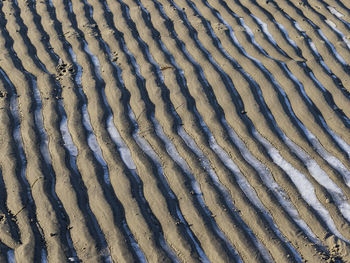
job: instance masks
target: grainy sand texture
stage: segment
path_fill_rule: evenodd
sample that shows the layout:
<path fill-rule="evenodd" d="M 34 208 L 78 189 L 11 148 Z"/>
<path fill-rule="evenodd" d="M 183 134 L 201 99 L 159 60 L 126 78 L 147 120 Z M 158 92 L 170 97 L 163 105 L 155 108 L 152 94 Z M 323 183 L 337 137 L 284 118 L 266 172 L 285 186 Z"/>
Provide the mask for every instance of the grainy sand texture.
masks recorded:
<path fill-rule="evenodd" d="M 278 262 L 350 262 L 350 1 L 346 0 L 0 0 L 0 263 L 126 262 L 189 262 Z"/>

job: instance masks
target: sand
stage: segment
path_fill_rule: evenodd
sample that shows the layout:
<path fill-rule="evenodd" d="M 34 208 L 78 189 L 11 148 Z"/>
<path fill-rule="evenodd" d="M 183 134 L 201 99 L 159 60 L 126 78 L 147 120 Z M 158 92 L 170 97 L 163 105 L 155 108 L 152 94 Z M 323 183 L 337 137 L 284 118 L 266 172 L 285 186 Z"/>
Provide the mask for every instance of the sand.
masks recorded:
<path fill-rule="evenodd" d="M 350 262 L 350 3 L 345 0 L 197 0 L 54 0 L 42 1 L 2 0 L 0 7 L 0 262 L 295 262 Z"/>

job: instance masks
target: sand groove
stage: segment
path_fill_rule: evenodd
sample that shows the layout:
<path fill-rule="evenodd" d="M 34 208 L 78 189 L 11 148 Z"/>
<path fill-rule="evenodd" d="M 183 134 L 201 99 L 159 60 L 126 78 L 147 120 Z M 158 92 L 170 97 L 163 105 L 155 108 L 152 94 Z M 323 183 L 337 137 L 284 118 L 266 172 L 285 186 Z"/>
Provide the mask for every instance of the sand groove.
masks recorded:
<path fill-rule="evenodd" d="M 350 4 L 344 0 L 267 0 L 228 1 L 200 0 L 71 0 L 26 1 L 0 1 L 0 225 L 0 262 L 346 262 L 350 260 L 350 22 Z"/>

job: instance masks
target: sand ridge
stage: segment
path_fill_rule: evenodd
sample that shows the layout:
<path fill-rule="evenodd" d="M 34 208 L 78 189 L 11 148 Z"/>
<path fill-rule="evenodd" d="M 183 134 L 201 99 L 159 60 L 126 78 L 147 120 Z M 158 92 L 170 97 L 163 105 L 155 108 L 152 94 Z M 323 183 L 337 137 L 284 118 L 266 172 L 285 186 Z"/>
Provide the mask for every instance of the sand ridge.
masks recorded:
<path fill-rule="evenodd" d="M 350 262 L 350 161 L 350 55 L 350 6 L 347 1 L 321 0 L 304 1 L 288 0 L 229 0 L 133 0 L 0 1 L 0 223 L 0 262 Z"/>

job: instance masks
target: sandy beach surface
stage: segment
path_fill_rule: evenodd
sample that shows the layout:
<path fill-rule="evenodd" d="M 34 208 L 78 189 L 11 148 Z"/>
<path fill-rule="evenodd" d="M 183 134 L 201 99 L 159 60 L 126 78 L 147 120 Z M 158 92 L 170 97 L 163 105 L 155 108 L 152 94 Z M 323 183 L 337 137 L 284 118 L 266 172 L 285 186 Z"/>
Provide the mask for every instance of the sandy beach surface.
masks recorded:
<path fill-rule="evenodd" d="M 1 0 L 0 5 L 0 263 L 115 262 L 246 262 L 350 262 L 350 1 L 339 0 Z"/>

